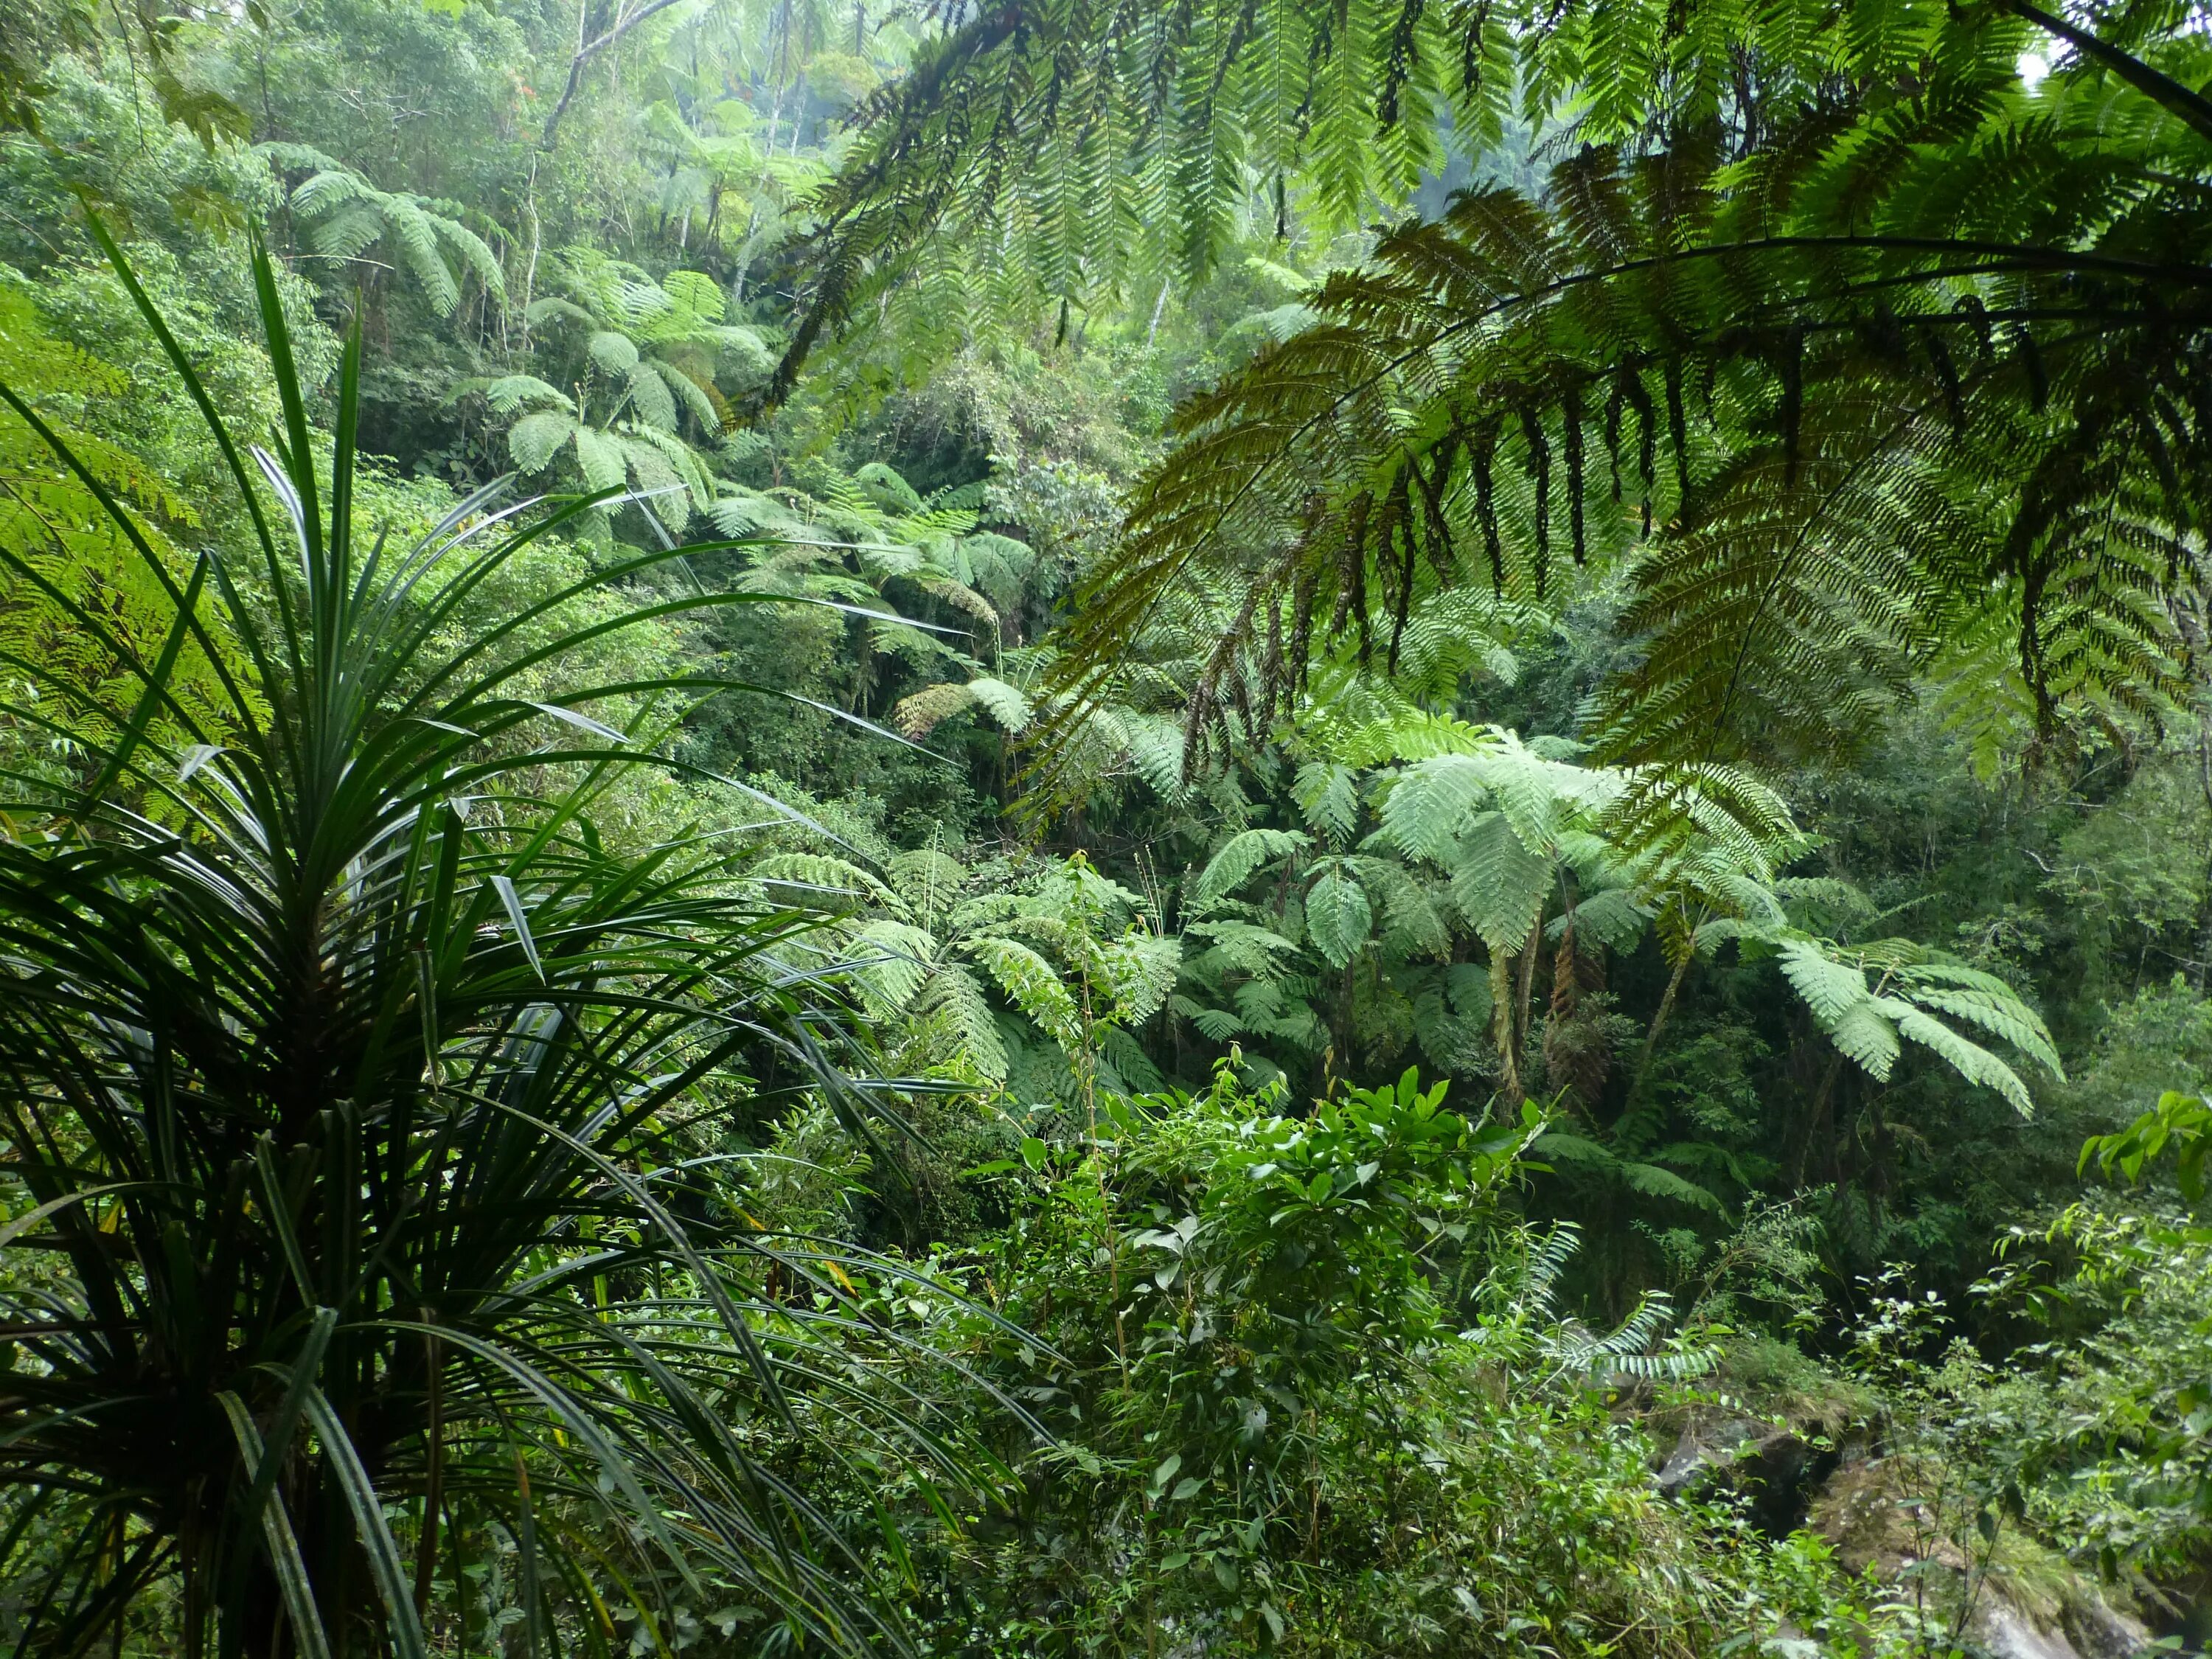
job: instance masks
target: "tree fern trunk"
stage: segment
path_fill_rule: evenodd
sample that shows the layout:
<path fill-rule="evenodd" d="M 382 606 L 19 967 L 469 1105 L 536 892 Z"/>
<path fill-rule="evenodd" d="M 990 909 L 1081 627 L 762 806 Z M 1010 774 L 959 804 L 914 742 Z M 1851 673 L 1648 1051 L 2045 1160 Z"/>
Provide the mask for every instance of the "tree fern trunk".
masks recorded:
<path fill-rule="evenodd" d="M 1514 1064 L 1517 1080 L 1532 1024 L 1532 1006 L 1534 976 L 1543 932 L 1544 909 L 1540 905 L 1518 963 L 1518 980 L 1514 1003 Z M 1525 1083 L 1517 1092 L 1525 1097 Z"/>
<path fill-rule="evenodd" d="M 1499 1060 L 1498 1097 L 1509 1113 L 1520 1104 L 1522 1096 L 1515 1037 L 1510 959 L 1493 946 L 1489 954 L 1488 972 L 1492 1004 L 1492 1033 Z"/>

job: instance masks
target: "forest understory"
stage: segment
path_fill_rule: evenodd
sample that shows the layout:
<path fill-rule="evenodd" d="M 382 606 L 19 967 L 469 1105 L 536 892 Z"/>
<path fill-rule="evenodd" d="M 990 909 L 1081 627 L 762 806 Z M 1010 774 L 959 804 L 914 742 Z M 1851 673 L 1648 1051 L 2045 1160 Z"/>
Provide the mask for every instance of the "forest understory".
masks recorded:
<path fill-rule="evenodd" d="M 2212 12 L 2134 0 L 17 0 L 0 34 L 0 1651 L 136 1659 L 1559 1655 L 1661 1659 L 2103 1659 L 2212 1650 Z"/>

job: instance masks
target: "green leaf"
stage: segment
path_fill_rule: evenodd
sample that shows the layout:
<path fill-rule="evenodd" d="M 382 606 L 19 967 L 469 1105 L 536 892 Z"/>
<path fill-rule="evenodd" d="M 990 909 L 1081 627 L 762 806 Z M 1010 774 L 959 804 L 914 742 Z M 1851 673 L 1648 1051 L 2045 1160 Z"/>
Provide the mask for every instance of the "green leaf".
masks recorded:
<path fill-rule="evenodd" d="M 385 1631 L 398 1659 L 429 1659 L 429 1651 L 401 1564 L 398 1546 L 384 1517 L 382 1506 L 345 1429 L 320 1390 L 310 1384 L 306 1397 L 307 1411 L 347 1509 L 350 1510 L 372 1577 L 385 1605 Z"/>
<path fill-rule="evenodd" d="M 967 689 L 970 696 L 1007 732 L 1018 735 L 1028 729 L 1034 718 L 1034 710 L 1027 696 L 1016 687 L 990 677 L 979 677 L 969 682 Z"/>
<path fill-rule="evenodd" d="M 1818 941 L 1795 936 L 1781 942 L 1780 955 L 1784 971 L 1824 1030 L 1830 1030 L 1850 1009 L 1867 1000 L 1870 995 L 1864 974 L 1857 966 L 1833 959 Z"/>
<path fill-rule="evenodd" d="M 1057 969 L 1034 949 L 1018 941 L 1001 937 L 978 939 L 969 946 L 1011 1000 L 1064 1048 L 1073 1051 L 1082 1041 L 1082 1026 L 1077 1002 Z"/>
<path fill-rule="evenodd" d="M 574 444 L 586 488 L 594 493 L 621 489 L 628 480 L 629 459 L 623 448 L 613 437 L 586 426 L 572 423 Z"/>
<path fill-rule="evenodd" d="M 611 378 L 623 379 L 640 364 L 640 355 L 636 344 L 624 334 L 611 330 L 599 330 L 590 335 L 586 349 L 593 363 Z"/>
<path fill-rule="evenodd" d="M 912 1010 L 918 994 L 932 979 L 939 954 L 938 943 L 921 928 L 890 918 L 877 918 L 864 924 L 852 935 L 852 976 L 859 981 L 872 1011 L 886 1016 Z"/>
<path fill-rule="evenodd" d="M 1201 912 L 1212 907 L 1243 884 L 1254 872 L 1269 862 L 1284 858 L 1310 846 L 1310 838 L 1299 832 L 1253 828 L 1234 834 L 1211 859 L 1193 889 L 1193 904 Z"/>
<path fill-rule="evenodd" d="M 558 451 L 579 429 L 574 416 L 566 410 L 544 410 L 524 416 L 508 432 L 508 451 L 519 471 L 527 474 L 544 471 Z"/>
<path fill-rule="evenodd" d="M 641 362 L 630 367 L 627 375 L 627 391 L 629 410 L 638 420 L 658 430 L 672 433 L 678 427 L 678 407 L 676 400 L 657 365 Z"/>
<path fill-rule="evenodd" d="M 1826 1029 L 1839 1050 L 1877 1080 L 1887 1081 L 1900 1050 L 1895 1019 L 1900 1015 L 1912 1012 L 1909 1006 L 1890 998 L 1868 999 L 1848 1006 Z"/>
<path fill-rule="evenodd" d="M 108 1183 L 79 1190 L 36 1206 L 0 1226 L 0 1246 L 7 1245 L 48 1217 L 64 1209 L 84 1203 L 105 1194 L 120 1190 L 129 1183 Z"/>
<path fill-rule="evenodd" d="M 1337 867 L 1326 871 L 1308 890 L 1304 904 L 1308 933 L 1325 959 L 1334 967 L 1344 967 L 1369 938 L 1372 926 L 1372 914 L 1367 895 L 1358 884 Z"/>
<path fill-rule="evenodd" d="M 248 1504 L 249 1512 L 258 1508 L 262 1532 L 295 1640 L 306 1659 L 331 1659 L 331 1650 L 295 1534 L 280 1494 L 274 1491 L 275 1461 L 264 1463 L 264 1441 L 236 1394 L 222 1390 L 216 1396 L 230 1423 L 250 1484 L 264 1493 L 264 1503 Z"/>
<path fill-rule="evenodd" d="M 1359 809 L 1353 774 L 1349 767 L 1324 762 L 1310 762 L 1301 766 L 1293 781 L 1292 793 L 1310 830 L 1339 848 L 1349 845 L 1358 824 Z"/>
<path fill-rule="evenodd" d="M 489 878 L 489 882 L 516 933 L 517 940 L 531 966 L 542 983 L 545 981 L 545 972 L 525 908 L 511 878 L 504 875 L 495 874 Z"/>
<path fill-rule="evenodd" d="M 1451 871 L 1451 891 L 1455 906 L 1493 952 L 1503 956 L 1516 953 L 1526 944 L 1556 878 L 1550 859 L 1529 849 L 1513 831 L 1502 813 L 1492 811 L 1478 816 L 1464 839 L 1460 860 Z"/>
<path fill-rule="evenodd" d="M 511 374 L 492 380 L 482 388 L 486 402 L 495 414 L 508 415 L 534 404 L 556 405 L 566 409 L 571 404 L 568 394 L 537 377 L 527 374 Z"/>
<path fill-rule="evenodd" d="M 2023 1118 L 2033 1116 L 2033 1100 L 2019 1076 L 1994 1054 L 1955 1033 L 1936 1020 L 1907 1006 L 1898 1016 L 1898 1030 L 1904 1036 L 1930 1049 L 1967 1081 L 1994 1090 L 2006 1099 Z"/>

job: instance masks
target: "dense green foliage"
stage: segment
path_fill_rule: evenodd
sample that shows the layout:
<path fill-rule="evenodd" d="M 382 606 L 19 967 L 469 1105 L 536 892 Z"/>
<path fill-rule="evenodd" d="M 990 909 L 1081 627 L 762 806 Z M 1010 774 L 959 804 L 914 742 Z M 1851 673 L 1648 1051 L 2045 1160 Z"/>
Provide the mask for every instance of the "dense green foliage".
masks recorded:
<path fill-rule="evenodd" d="M 2205 683 L 2207 20 L 2189 7 L 1190 0 L 1178 6 L 793 0 L 291 0 L 179 14 L 36 0 L 0 51 L 0 1650 L 28 1655 L 935 1654 L 2106 1655 L 2206 1644 L 2212 1554 L 2212 689 Z"/>

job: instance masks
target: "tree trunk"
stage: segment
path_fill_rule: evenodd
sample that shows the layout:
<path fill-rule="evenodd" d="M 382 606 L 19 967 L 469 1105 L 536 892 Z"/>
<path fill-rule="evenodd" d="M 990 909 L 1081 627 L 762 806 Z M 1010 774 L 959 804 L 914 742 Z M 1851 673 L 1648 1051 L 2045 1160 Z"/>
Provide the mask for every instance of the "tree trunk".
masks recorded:
<path fill-rule="evenodd" d="M 1794 1190 L 1802 1186 L 1813 1144 L 1830 1113 L 1833 1093 L 1844 1060 L 1839 1051 L 1832 1055 L 1826 1069 L 1811 1109 L 1803 1119 L 1801 1130 L 1790 1136 L 1784 1159 L 1786 1188 Z"/>
<path fill-rule="evenodd" d="M 1492 1001 L 1492 1035 L 1499 1056 L 1498 1098 L 1509 1115 L 1518 1108 L 1522 1098 L 1516 1046 L 1514 1039 L 1510 960 L 1493 945 L 1489 953 L 1488 975 Z"/>
<path fill-rule="evenodd" d="M 1632 1106 L 1640 1097 L 1656 1050 L 1656 1044 L 1670 1016 L 1694 954 L 1693 951 L 1686 953 L 1674 966 L 1644 1039 L 1628 1094 L 1628 1103 Z"/>

